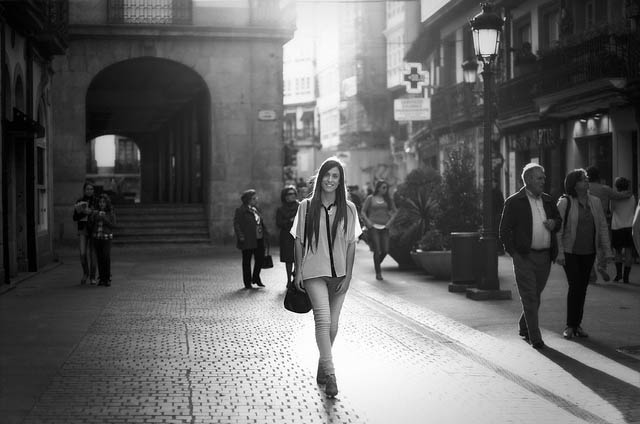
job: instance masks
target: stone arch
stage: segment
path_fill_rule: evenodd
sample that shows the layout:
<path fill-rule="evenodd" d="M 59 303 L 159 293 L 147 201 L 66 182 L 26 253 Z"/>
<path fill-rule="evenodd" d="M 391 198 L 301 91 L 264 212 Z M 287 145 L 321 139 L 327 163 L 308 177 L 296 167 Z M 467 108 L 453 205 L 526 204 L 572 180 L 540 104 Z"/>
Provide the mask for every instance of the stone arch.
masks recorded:
<path fill-rule="evenodd" d="M 86 127 L 85 141 L 89 142 L 102 135 L 116 135 L 133 140 L 140 150 L 141 179 L 140 198 L 143 203 L 199 203 L 203 201 L 203 160 L 210 143 L 209 125 L 211 102 L 208 87 L 202 76 L 188 66 L 173 60 L 144 56 L 124 60 L 107 65 L 94 75 L 86 90 Z"/>

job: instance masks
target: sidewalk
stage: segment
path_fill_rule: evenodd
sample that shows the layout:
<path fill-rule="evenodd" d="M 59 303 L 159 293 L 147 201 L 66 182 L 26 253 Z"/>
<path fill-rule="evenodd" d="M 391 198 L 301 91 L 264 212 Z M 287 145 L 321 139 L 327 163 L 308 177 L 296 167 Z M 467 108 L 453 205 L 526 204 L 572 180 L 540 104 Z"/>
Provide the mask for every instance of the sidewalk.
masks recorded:
<path fill-rule="evenodd" d="M 29 278 L 0 297 L 0 367 L 0 423 L 250 423 L 381 423 L 468 422 L 471 416 L 474 423 L 606 423 L 640 422 L 640 360 L 615 350 L 621 346 L 640 346 L 639 314 L 640 285 L 597 284 L 589 289 L 584 328 L 592 334 L 589 340 L 577 342 L 562 339 L 565 286 L 561 269 L 553 270 L 541 309 L 543 336 L 549 347 L 540 353 L 521 341 L 516 332 L 519 305 L 508 258 L 500 258 L 501 288 L 512 288 L 514 300 L 478 302 L 447 290 L 447 282 L 434 281 L 419 271 L 399 271 L 390 258 L 383 265 L 384 282 L 375 280 L 369 251 L 358 245 L 354 280 L 346 302 L 335 352 L 340 394 L 336 400 L 327 400 L 314 380 L 317 355 L 313 334 L 313 316 L 290 314 L 282 308 L 284 267 L 277 263 L 275 268 L 264 271 L 265 289 L 242 290 L 238 252 L 231 248 L 155 248 L 142 252 L 127 247 L 114 250 L 114 285 L 109 288 L 78 285 L 79 265 L 71 252 L 56 269 Z"/>

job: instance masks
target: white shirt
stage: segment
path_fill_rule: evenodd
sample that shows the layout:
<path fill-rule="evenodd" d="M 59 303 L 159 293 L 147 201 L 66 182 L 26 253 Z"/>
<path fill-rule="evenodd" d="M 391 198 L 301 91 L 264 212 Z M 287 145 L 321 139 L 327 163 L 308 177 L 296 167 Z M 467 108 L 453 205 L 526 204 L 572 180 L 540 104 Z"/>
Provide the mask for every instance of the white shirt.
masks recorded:
<path fill-rule="evenodd" d="M 635 197 L 633 195 L 627 199 L 615 200 L 611 200 L 611 208 L 612 214 L 611 229 L 615 230 L 623 228 L 628 228 L 633 226 L 633 218 L 635 213 L 636 205 Z"/>
<path fill-rule="evenodd" d="M 312 251 L 303 247 L 303 257 L 301 267 L 303 280 L 319 277 L 332 277 L 329 249 L 330 249 L 326 233 L 326 219 L 327 213 L 325 209 L 321 207 L 320 214 L 318 244 L 315 248 L 315 239 Z M 351 202 L 347 200 L 347 230 L 345 235 L 344 223 L 339 223 L 332 251 L 333 262 L 335 271 L 337 277 L 342 277 L 346 275 L 346 254 L 349 243 L 355 243 L 362 232 L 360 227 L 356 206 Z M 299 207 L 290 232 L 293 237 L 303 241 L 306 212 L 308 201 L 302 201 Z M 335 216 L 335 207 L 328 209 L 329 222 L 331 227 Z"/>
<path fill-rule="evenodd" d="M 525 190 L 528 198 L 532 213 L 532 234 L 531 249 L 548 249 L 551 245 L 551 233 L 544 225 L 544 223 L 547 219 L 546 213 L 544 209 L 542 197 L 541 196 L 535 197 L 529 190 Z"/>

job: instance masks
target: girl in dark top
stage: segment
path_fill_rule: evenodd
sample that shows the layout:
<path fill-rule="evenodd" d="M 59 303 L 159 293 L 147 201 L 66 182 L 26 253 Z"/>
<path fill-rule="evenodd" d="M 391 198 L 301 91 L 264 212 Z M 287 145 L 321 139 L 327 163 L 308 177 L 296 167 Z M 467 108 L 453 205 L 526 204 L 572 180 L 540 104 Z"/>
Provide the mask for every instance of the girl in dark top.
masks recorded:
<path fill-rule="evenodd" d="M 280 247 L 280 261 L 285 263 L 287 275 L 287 286 L 292 283 L 294 278 L 293 265 L 295 261 L 294 253 L 294 239 L 290 232 L 291 228 L 299 206 L 297 199 L 297 189 L 292 185 L 288 185 L 281 191 L 281 199 L 282 205 L 276 210 L 276 224 L 280 231 L 279 237 Z"/>
<path fill-rule="evenodd" d="M 95 256 L 88 219 L 92 212 L 97 206 L 97 200 L 94 194 L 94 184 L 86 181 L 83 187 L 83 197 L 77 200 L 74 206 L 73 219 L 77 224 L 77 232 L 79 239 L 79 247 L 81 263 L 83 271 L 83 276 L 81 279 L 81 284 L 85 284 L 90 277 L 91 284 L 95 284 L 96 264 Z"/>
<path fill-rule="evenodd" d="M 388 252 L 389 248 L 389 225 L 397 211 L 394 203 L 389 193 L 389 188 L 387 182 L 381 180 L 376 183 L 374 193 L 366 198 L 362 207 L 362 217 L 367 227 L 373 253 L 374 266 L 377 280 L 382 280 L 381 269 L 381 264 Z"/>
<path fill-rule="evenodd" d="M 98 200 L 98 208 L 93 211 L 90 218 L 93 242 L 98 264 L 99 278 L 99 286 L 111 286 L 111 260 L 110 255 L 113 236 L 113 228 L 115 224 L 115 214 L 108 195 L 102 194 Z"/>

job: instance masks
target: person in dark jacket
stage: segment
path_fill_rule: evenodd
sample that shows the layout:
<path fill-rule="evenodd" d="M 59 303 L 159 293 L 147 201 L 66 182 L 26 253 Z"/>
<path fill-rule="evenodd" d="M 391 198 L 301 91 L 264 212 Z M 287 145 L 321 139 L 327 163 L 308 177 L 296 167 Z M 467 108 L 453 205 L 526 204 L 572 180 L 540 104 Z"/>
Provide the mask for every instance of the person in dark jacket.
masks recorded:
<path fill-rule="evenodd" d="M 299 204 L 297 200 L 297 189 L 292 185 L 288 185 L 281 191 L 281 200 L 282 204 L 276 211 L 276 224 L 279 229 L 280 261 L 285 264 L 287 275 L 287 287 L 293 282 L 294 275 L 293 266 L 295 261 L 294 240 L 290 233 L 291 228 L 298 209 Z"/>
<path fill-rule="evenodd" d="M 94 247 L 96 254 L 98 266 L 99 281 L 98 286 L 111 286 L 111 245 L 113 237 L 113 229 L 115 225 L 115 213 L 108 194 L 101 194 L 98 199 L 98 207 L 94 209 L 89 219 Z"/>
<path fill-rule="evenodd" d="M 96 261 L 89 222 L 89 217 L 97 206 L 97 199 L 94 194 L 94 184 L 90 182 L 85 182 L 83 186 L 83 196 L 74 203 L 73 219 L 77 224 L 77 232 L 79 239 L 79 250 L 83 274 L 80 284 L 85 284 L 89 278 L 91 284 L 95 284 L 96 268 Z"/>
<path fill-rule="evenodd" d="M 261 214 L 257 207 L 258 197 L 255 190 L 250 189 L 243 192 L 241 196 L 242 204 L 235 212 L 234 217 L 234 229 L 237 239 L 237 248 L 242 251 L 242 266 L 244 287 L 248 289 L 254 284 L 260 287 L 265 287 L 260 278 L 260 272 L 262 268 L 265 252 L 265 248 L 268 244 L 268 240 L 269 234 Z M 251 260 L 254 256 L 254 260 L 253 273 L 251 270 Z"/>
<path fill-rule="evenodd" d="M 539 327 L 538 316 L 541 294 L 547 282 L 551 265 L 558 253 L 557 240 L 555 234 L 561 226 L 562 221 L 556 205 L 548 194 L 543 192 L 546 177 L 543 166 L 530 162 L 523 169 L 521 177 L 525 185 L 522 189 L 508 198 L 505 202 L 499 229 L 500 238 L 505 250 L 512 257 L 516 282 L 523 309 L 519 322 L 519 334 L 535 348 L 540 350 L 544 345 Z"/>

